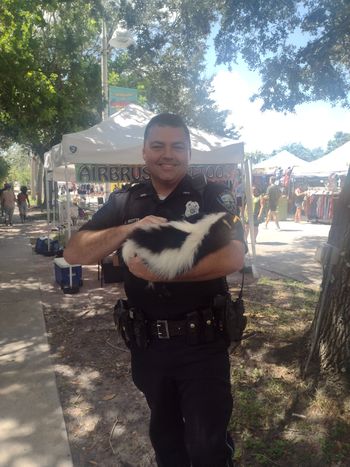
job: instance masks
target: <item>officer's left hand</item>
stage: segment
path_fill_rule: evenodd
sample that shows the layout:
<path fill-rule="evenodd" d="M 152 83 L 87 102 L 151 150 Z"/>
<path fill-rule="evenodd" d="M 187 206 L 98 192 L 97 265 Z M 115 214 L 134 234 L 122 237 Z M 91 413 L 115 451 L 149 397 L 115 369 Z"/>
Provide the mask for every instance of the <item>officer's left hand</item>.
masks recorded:
<path fill-rule="evenodd" d="M 150 271 L 146 266 L 140 257 L 136 256 L 135 255 L 127 264 L 128 268 L 131 273 L 135 276 L 144 280 L 154 282 L 161 281 L 161 278 Z"/>

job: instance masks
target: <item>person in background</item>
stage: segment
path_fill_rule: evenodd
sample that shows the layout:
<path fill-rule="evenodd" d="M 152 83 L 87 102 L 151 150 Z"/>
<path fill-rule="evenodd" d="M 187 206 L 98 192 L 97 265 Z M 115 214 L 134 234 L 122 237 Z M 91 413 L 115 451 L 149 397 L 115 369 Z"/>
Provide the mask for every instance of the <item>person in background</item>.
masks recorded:
<path fill-rule="evenodd" d="M 295 190 L 294 195 L 295 193 L 295 202 L 294 200 L 295 206 L 295 211 L 294 222 L 299 223 L 300 223 L 302 214 L 302 207 L 304 198 L 307 193 L 307 190 L 302 186 L 298 186 Z"/>
<path fill-rule="evenodd" d="M 1 217 L 5 216 L 4 215 L 4 210 L 2 200 L 2 196 L 1 196 L 3 192 L 5 189 L 5 185 L 7 184 L 4 184 L 4 186 L 1 190 L 0 188 L 0 199 L 1 213 Z"/>
<path fill-rule="evenodd" d="M 278 186 L 275 185 L 276 180 L 275 177 L 270 177 L 269 184 L 265 197 L 267 200 L 268 208 L 268 212 L 266 217 L 265 228 L 267 228 L 268 224 L 271 220 L 274 220 L 277 229 L 280 230 L 280 226 L 279 225 L 277 212 L 278 202 L 281 196 L 281 192 Z"/>
<path fill-rule="evenodd" d="M 240 177 L 238 185 L 236 187 L 235 191 L 237 207 L 239 208 L 239 213 L 240 217 L 243 217 L 243 201 L 244 187 L 242 179 L 240 174 Z"/>
<path fill-rule="evenodd" d="M 26 186 L 22 186 L 20 189 L 20 193 L 17 196 L 17 203 L 18 205 L 21 222 L 24 223 L 26 219 L 27 215 L 27 211 L 30 206 L 30 203 L 29 198 L 27 192 L 28 190 Z"/>
<path fill-rule="evenodd" d="M 15 208 L 16 198 L 13 190 L 11 184 L 7 183 L 6 183 L 4 187 L 4 189 L 1 195 L 1 204 L 3 207 L 4 212 L 5 216 L 5 224 L 8 225 L 12 226 L 13 216 L 14 210 Z"/>
<path fill-rule="evenodd" d="M 77 221 L 79 217 L 79 197 L 77 196 L 75 196 L 72 201 L 72 203 L 70 207 L 70 215 L 71 223 L 74 227 L 75 226 L 77 225 Z"/>
<path fill-rule="evenodd" d="M 126 191 L 112 192 L 108 201 L 76 235 L 72 236 L 64 252 L 65 260 L 71 264 L 94 264 L 121 247 L 128 235 L 140 226 L 155 225 L 190 217 L 194 214 L 226 212 L 232 217 L 230 244 L 205 257 L 189 271 L 168 281 L 152 273 L 138 255 L 128 261 L 124 275 L 124 286 L 127 299 L 123 305 L 118 300 L 120 312 L 126 311 L 127 323 L 125 329 L 131 353 L 131 363 L 133 382 L 144 394 L 150 409 L 150 435 L 158 467 L 232 467 L 233 443 L 227 432 L 233 404 L 230 383 L 230 361 L 222 328 L 216 324 L 220 318 L 215 318 L 217 299 L 229 290 L 225 276 L 243 267 L 245 247 L 243 230 L 232 193 L 223 185 L 208 183 L 199 191 L 193 179 L 187 174 L 191 151 L 191 142 L 188 128 L 179 116 L 166 113 L 152 117 L 145 130 L 143 155 L 151 180 L 130 186 Z M 204 331 L 214 325 L 210 335 Z M 149 281 L 153 282 L 153 287 L 149 288 Z"/>
<path fill-rule="evenodd" d="M 257 187 L 253 186 L 252 189 L 252 197 L 253 211 L 254 233 L 254 237 L 255 243 L 257 238 L 259 227 L 260 222 L 261 224 L 265 204 L 265 200 L 260 191 Z M 247 240 L 249 233 L 249 229 L 248 208 L 246 203 L 244 215 L 245 231 L 245 239 Z"/>

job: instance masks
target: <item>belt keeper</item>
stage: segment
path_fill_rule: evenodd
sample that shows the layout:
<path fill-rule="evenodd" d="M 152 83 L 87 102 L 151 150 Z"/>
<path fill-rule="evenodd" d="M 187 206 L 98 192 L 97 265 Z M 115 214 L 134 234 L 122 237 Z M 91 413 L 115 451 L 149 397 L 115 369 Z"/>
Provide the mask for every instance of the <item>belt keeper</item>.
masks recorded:
<path fill-rule="evenodd" d="M 200 339 L 200 317 L 198 312 L 190 312 L 192 313 L 188 313 L 186 317 L 187 321 L 186 326 L 187 329 L 186 336 L 187 343 L 191 345 L 195 345 L 199 343 Z"/>
<path fill-rule="evenodd" d="M 204 342 L 210 342 L 214 340 L 215 338 L 214 320 L 214 316 L 212 310 L 209 308 L 202 310 L 202 317 L 203 321 L 202 336 Z"/>

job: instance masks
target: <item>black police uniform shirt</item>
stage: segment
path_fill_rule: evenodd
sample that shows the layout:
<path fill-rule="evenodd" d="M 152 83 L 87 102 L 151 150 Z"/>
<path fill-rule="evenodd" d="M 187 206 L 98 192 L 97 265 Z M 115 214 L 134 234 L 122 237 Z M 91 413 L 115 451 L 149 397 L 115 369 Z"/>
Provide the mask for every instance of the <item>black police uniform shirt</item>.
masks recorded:
<path fill-rule="evenodd" d="M 209 182 L 201 193 L 193 187 L 193 182 L 190 176 L 186 175 L 173 192 L 161 201 L 150 182 L 141 183 L 129 188 L 128 197 L 125 209 L 118 211 L 118 197 L 127 195 L 118 191 L 111 194 L 108 201 L 93 217 L 89 222 L 82 226 L 81 230 L 100 230 L 123 224 L 135 222 L 149 215 L 164 217 L 168 220 L 180 220 L 198 213 L 208 214 L 218 212 L 227 212 L 232 214 L 232 239 L 244 242 L 243 228 L 237 214 L 237 210 L 233 194 L 223 185 Z M 186 282 L 156 282 L 150 287 L 148 282 L 136 277 L 125 267 L 124 276 L 124 288 L 130 305 L 142 309 L 148 319 L 182 319 L 187 312 L 203 307 L 210 306 L 215 295 L 227 292 L 226 278 L 220 278 L 206 281 Z"/>

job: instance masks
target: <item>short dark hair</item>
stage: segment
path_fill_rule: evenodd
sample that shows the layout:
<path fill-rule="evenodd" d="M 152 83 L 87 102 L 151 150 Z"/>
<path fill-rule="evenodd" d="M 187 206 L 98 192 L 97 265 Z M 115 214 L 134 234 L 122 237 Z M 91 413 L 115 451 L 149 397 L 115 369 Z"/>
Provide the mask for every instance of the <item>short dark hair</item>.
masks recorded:
<path fill-rule="evenodd" d="M 254 190 L 257 194 L 257 196 L 261 195 L 261 189 L 260 191 L 259 187 L 255 186 L 252 186 L 252 191 L 254 194 Z"/>
<path fill-rule="evenodd" d="M 270 184 L 274 184 L 276 180 L 276 178 L 272 176 L 272 178 L 271 176 L 269 180 Z"/>
<path fill-rule="evenodd" d="M 148 123 L 145 129 L 144 136 L 144 145 L 148 137 L 151 129 L 155 126 L 159 126 L 164 127 L 168 126 L 176 128 L 181 128 L 184 130 L 189 146 L 190 151 L 191 149 L 191 140 L 189 130 L 183 119 L 179 115 L 168 113 L 161 113 L 152 118 Z"/>

